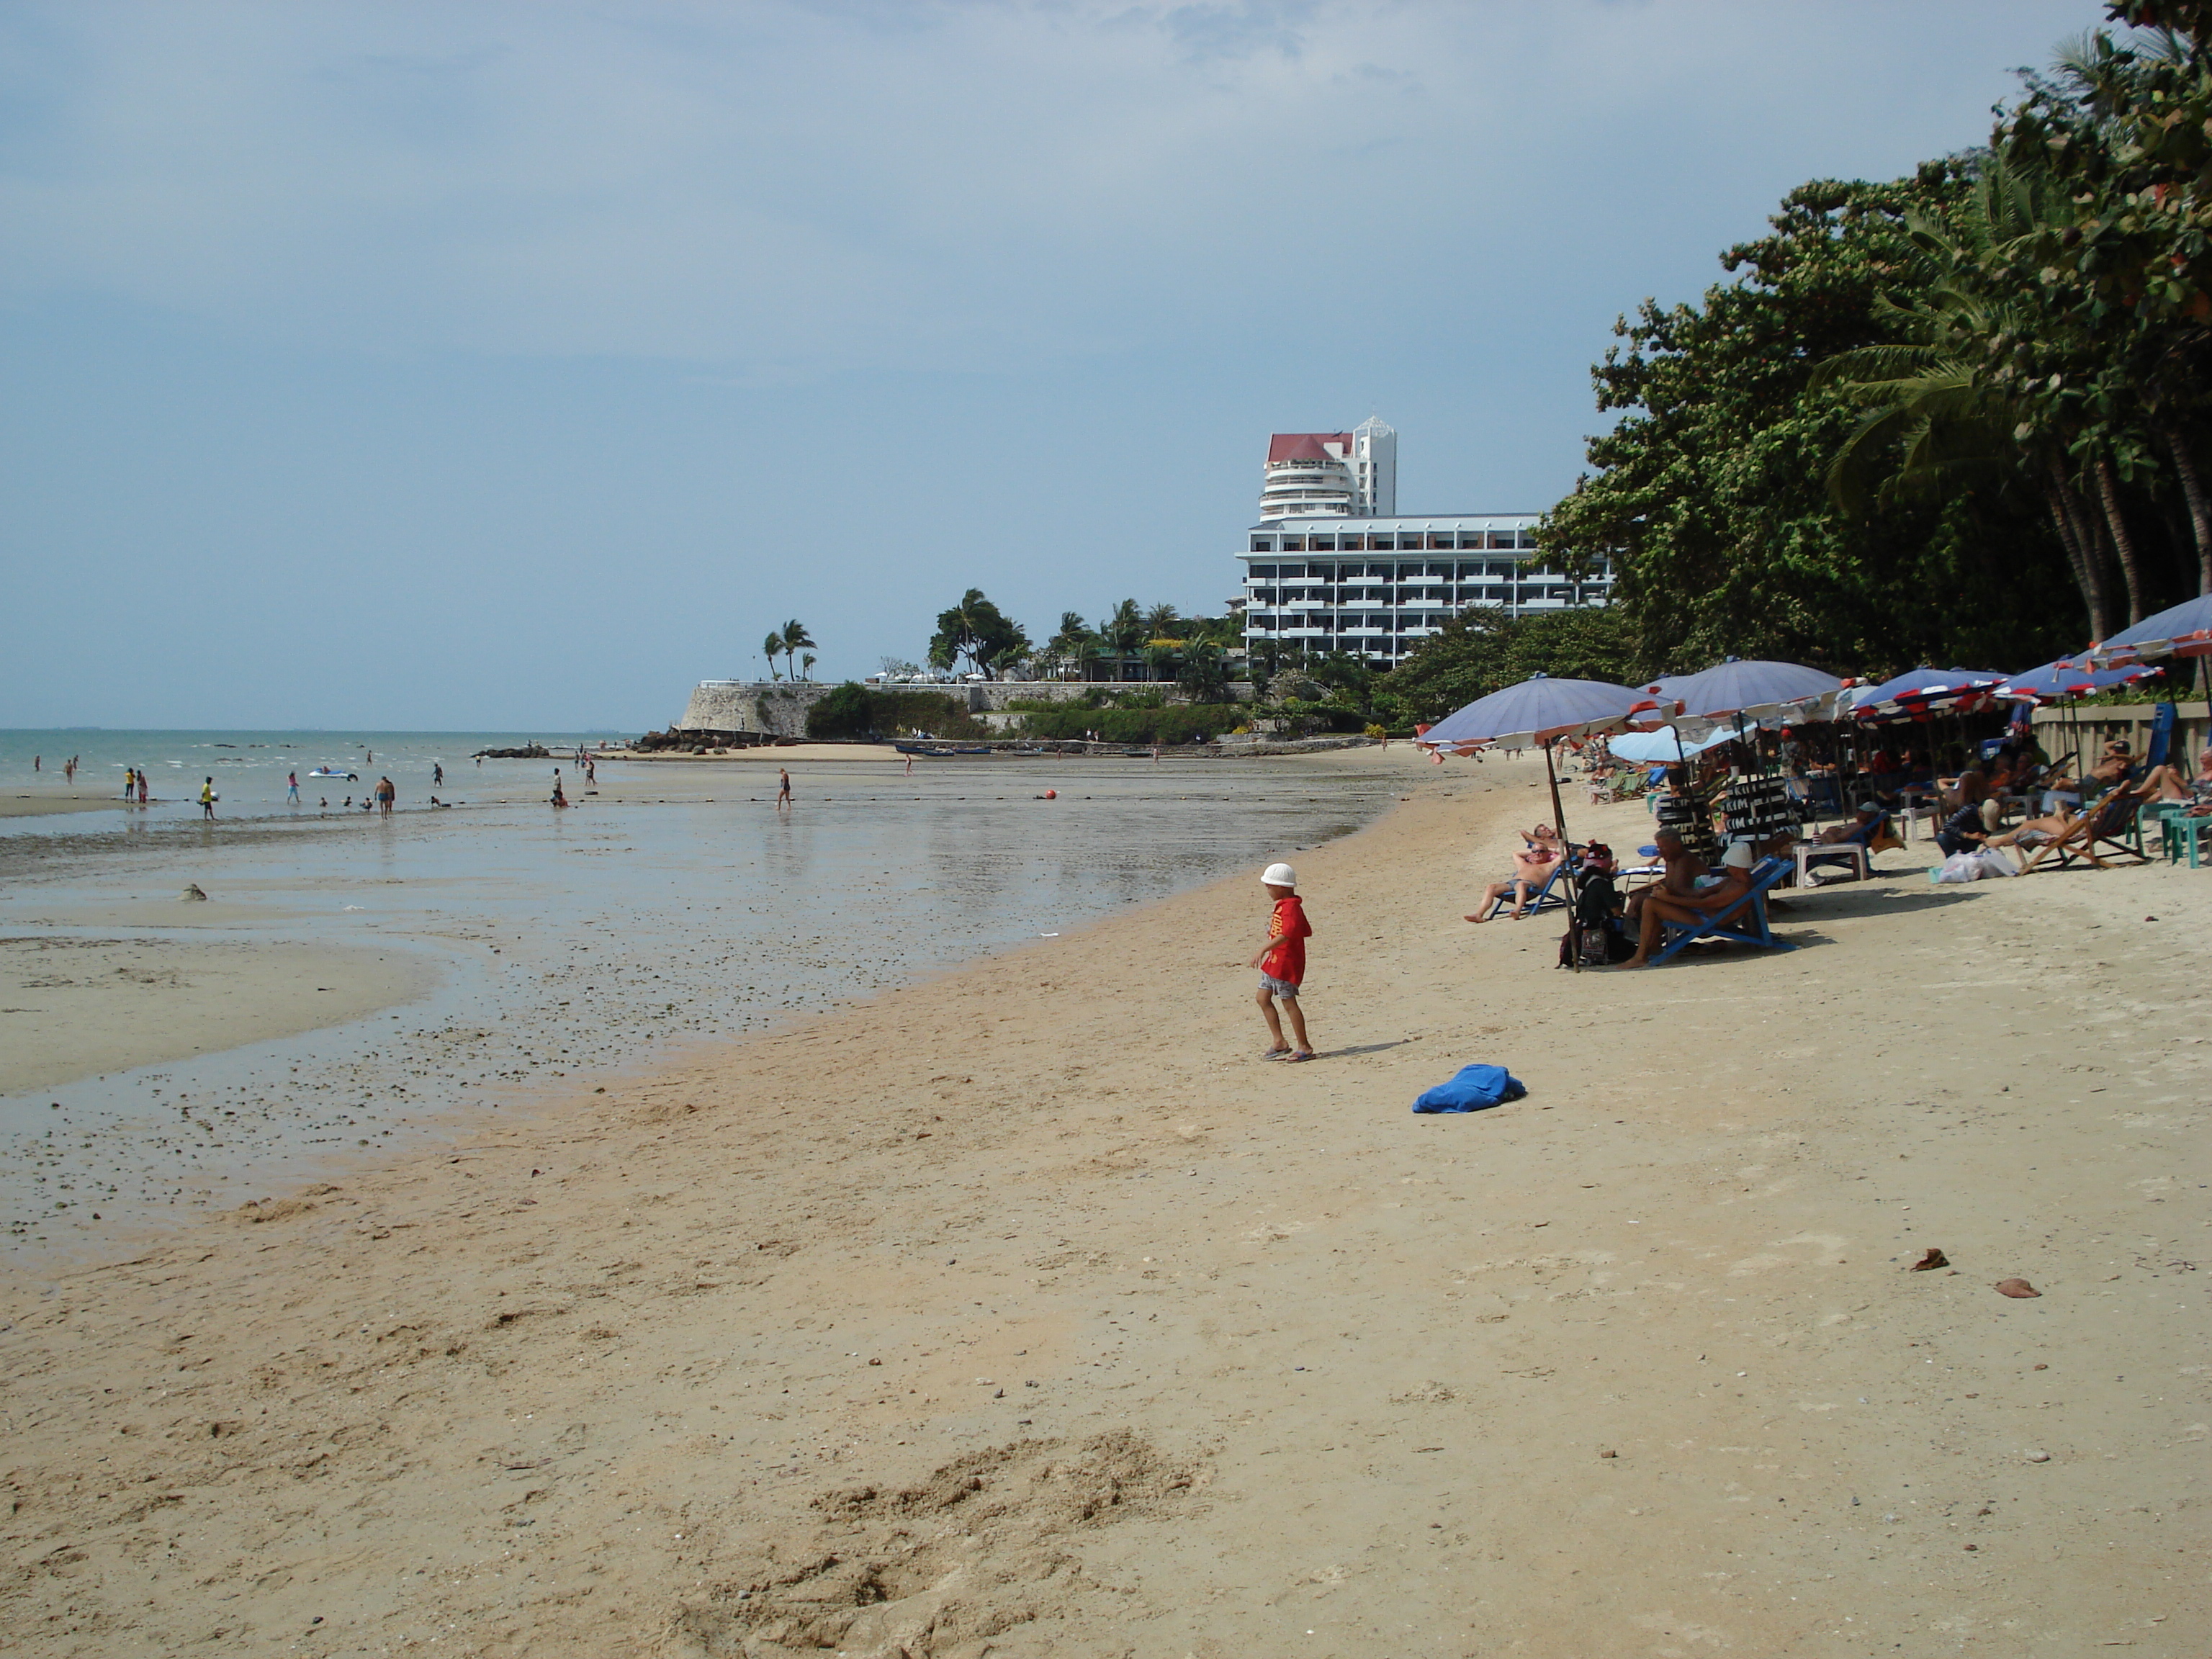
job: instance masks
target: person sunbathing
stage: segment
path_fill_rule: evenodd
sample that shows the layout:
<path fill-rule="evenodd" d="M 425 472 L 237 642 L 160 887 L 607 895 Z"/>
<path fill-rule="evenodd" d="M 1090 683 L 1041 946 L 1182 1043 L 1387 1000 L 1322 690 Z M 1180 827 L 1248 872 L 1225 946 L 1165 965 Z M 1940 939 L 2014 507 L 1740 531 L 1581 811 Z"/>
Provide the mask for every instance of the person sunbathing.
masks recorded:
<path fill-rule="evenodd" d="M 1479 924 L 1486 920 L 1498 900 L 1510 890 L 1515 896 L 1515 908 L 1510 912 L 1511 919 L 1520 919 L 1528 914 L 1528 902 L 1532 891 L 1540 890 L 1566 852 L 1555 830 L 1540 823 L 1530 831 L 1523 833 L 1524 848 L 1514 856 L 1515 873 L 1511 878 L 1491 884 L 1486 890 L 1476 912 L 1465 916 L 1466 921 Z"/>
<path fill-rule="evenodd" d="M 1862 805 L 1856 811 L 1852 820 L 1826 828 L 1805 839 L 1822 844 L 1832 845 L 1871 839 L 1869 827 L 1886 817 L 1887 810 L 1876 805 Z"/>
<path fill-rule="evenodd" d="M 1664 922 L 1696 923 L 1703 921 L 1742 897 L 1751 888 L 1750 872 L 1755 860 L 1747 843 L 1731 842 L 1724 854 L 1722 873 L 1685 896 L 1671 893 L 1657 887 L 1640 892 L 1638 937 L 1635 953 L 1618 966 L 1625 969 L 1650 966 L 1650 957 L 1662 938 Z"/>

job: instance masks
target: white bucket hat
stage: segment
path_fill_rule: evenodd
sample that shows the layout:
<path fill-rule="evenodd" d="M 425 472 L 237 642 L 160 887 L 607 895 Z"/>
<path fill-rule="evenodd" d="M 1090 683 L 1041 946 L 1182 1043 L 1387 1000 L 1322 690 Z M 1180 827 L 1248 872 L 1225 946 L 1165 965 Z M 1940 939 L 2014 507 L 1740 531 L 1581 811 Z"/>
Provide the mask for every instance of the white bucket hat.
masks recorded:
<path fill-rule="evenodd" d="M 1277 862 L 1267 866 L 1262 875 L 1263 884 L 1288 887 L 1295 890 L 1297 883 L 1293 867 L 1287 863 Z"/>

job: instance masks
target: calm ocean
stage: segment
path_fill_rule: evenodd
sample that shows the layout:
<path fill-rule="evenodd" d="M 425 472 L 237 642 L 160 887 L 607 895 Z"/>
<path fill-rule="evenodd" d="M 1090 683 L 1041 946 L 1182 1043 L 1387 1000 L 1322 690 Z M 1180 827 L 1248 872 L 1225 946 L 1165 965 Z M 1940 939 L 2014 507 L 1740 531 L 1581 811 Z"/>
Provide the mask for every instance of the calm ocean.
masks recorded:
<path fill-rule="evenodd" d="M 1360 827 L 1393 799 L 1403 780 L 1327 761 L 947 760 L 797 764 L 795 808 L 775 811 L 774 769 L 744 763 L 610 762 L 599 769 L 602 794 L 560 814 L 541 804 L 552 762 L 469 762 L 478 747 L 597 743 L 599 733 L 0 732 L 0 792 L 27 781 L 30 754 L 82 756 L 80 776 L 143 763 L 171 807 L 0 819 L 0 930 L 12 937 L 289 940 L 408 951 L 432 969 L 436 988 L 416 1003 L 307 1035 L 0 1098 L 0 1248 L 25 1260 L 100 1250 L 121 1230 L 283 1190 L 349 1157 L 467 1129 L 545 1089 L 646 1066 L 685 1043 L 740 1035 L 1245 869 Z M 308 766 L 347 763 L 401 786 L 397 814 L 316 813 Z M 224 798 L 220 821 L 204 825 L 181 781 L 214 775 Z M 210 927 L 176 896 L 188 881 L 224 902 L 222 927 Z M 427 810 L 430 766 L 441 763 L 458 811 Z M 308 809 L 286 808 L 283 778 L 296 764 Z M 222 1129 L 179 1129 L 182 1106 Z M 1163 954 L 1214 947 L 1163 937 Z"/>

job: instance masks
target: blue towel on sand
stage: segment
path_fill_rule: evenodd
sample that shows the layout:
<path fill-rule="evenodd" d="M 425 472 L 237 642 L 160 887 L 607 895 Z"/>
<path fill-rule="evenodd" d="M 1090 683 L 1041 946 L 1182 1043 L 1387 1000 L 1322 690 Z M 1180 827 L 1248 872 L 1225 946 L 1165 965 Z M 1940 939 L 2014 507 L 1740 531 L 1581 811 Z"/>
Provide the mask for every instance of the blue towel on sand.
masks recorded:
<path fill-rule="evenodd" d="M 1527 1088 L 1502 1067 L 1480 1063 L 1466 1066 L 1449 1081 L 1429 1089 L 1416 1100 L 1412 1109 L 1416 1114 L 1474 1112 L 1524 1097 Z"/>

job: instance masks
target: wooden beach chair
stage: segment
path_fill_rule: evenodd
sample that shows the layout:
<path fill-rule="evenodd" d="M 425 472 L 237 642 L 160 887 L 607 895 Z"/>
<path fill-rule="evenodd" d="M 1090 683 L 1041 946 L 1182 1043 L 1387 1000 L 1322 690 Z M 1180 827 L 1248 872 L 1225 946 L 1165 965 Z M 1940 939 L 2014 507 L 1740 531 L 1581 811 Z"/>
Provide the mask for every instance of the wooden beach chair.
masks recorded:
<path fill-rule="evenodd" d="M 2125 785 L 2114 790 L 2062 833 L 2034 848 L 2021 867 L 2023 876 L 2043 867 L 2063 869 L 2081 861 L 2102 869 L 2115 859 L 2144 864 L 2151 861 L 2142 847 L 2140 817 L 2142 801 Z"/>
<path fill-rule="evenodd" d="M 1770 856 L 1753 869 L 1750 888 L 1733 903 L 1694 924 L 1668 920 L 1662 922 L 1662 947 L 1651 958 L 1652 966 L 1664 962 L 1692 943 L 1708 939 L 1751 945 L 1783 951 L 1797 947 L 1772 935 L 1766 905 L 1767 894 L 1795 869 L 1791 860 Z"/>

